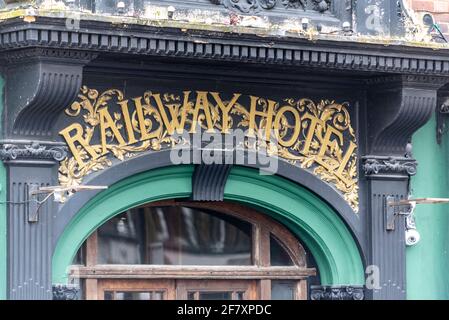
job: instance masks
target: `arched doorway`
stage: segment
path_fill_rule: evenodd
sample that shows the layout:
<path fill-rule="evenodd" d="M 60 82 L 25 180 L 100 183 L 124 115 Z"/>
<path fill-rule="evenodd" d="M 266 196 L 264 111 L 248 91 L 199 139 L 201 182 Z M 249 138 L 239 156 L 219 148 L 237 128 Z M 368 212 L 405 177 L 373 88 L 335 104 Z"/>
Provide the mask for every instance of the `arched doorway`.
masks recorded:
<path fill-rule="evenodd" d="M 261 175 L 257 170 L 241 167 L 233 167 L 227 181 L 224 194 L 224 200 L 255 208 L 266 217 L 270 217 L 285 227 L 308 248 L 315 259 L 321 285 L 360 285 L 364 283 L 364 273 L 362 259 L 355 239 L 337 213 L 317 196 L 301 186 L 281 177 Z M 171 166 L 147 171 L 131 176 L 111 185 L 108 190 L 101 192 L 90 200 L 70 221 L 57 241 L 52 263 L 53 283 L 69 283 L 70 267 L 78 250 L 89 236 L 108 220 L 130 209 L 158 201 L 170 199 L 188 199 L 192 193 L 192 182 L 193 166 Z"/>
<path fill-rule="evenodd" d="M 302 244 L 281 224 L 249 207 L 234 202 L 196 202 L 181 200 L 170 200 L 150 203 L 127 210 L 107 221 L 90 236 L 79 250 L 70 271 L 70 278 L 80 280 L 83 298 L 87 299 L 128 300 L 150 300 L 173 299 L 203 300 L 218 299 L 238 300 L 261 299 L 307 299 L 308 279 L 316 275 L 312 256 L 307 254 Z"/>

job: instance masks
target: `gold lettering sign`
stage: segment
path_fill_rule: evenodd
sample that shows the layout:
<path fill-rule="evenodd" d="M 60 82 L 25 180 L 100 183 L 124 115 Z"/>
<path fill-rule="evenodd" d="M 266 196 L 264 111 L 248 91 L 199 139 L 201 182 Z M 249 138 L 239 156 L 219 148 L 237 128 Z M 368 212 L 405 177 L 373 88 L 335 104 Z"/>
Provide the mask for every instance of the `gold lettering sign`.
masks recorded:
<path fill-rule="evenodd" d="M 79 185 L 87 174 L 113 165 L 109 154 L 122 161 L 144 151 L 155 151 L 186 143 L 176 135 L 186 130 L 194 134 L 199 126 L 207 132 L 227 135 L 231 129 L 245 129 L 248 137 L 257 137 L 266 143 L 246 146 L 255 149 L 265 147 L 270 155 L 283 159 L 310 171 L 339 190 L 344 198 L 354 210 L 358 212 L 358 193 L 356 157 L 356 138 L 351 123 L 347 103 L 340 104 L 333 101 L 323 100 L 317 103 L 307 98 L 297 99 L 289 98 L 278 101 L 252 95 L 246 96 L 240 93 L 226 95 L 218 92 L 200 91 L 185 91 L 180 94 L 147 92 L 140 96 L 125 98 L 121 90 L 111 89 L 100 93 L 96 90 L 83 86 L 77 100 L 65 111 L 68 116 L 81 119 L 60 131 L 71 152 L 72 156 L 62 161 L 59 170 L 60 184 L 66 186 Z M 273 149 L 272 141 L 273 131 L 277 142 Z"/>

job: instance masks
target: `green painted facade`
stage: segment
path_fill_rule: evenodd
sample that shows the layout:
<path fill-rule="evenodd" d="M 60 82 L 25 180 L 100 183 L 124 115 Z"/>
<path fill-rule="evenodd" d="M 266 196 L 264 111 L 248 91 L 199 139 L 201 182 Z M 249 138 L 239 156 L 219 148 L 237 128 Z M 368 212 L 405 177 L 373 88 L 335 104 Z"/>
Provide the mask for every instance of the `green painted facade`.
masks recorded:
<path fill-rule="evenodd" d="M 332 210 L 303 188 L 278 177 L 262 176 L 258 178 L 247 169 L 234 168 L 225 190 L 225 197 L 230 200 L 235 200 L 260 207 L 268 212 L 277 212 L 275 218 L 289 226 L 297 235 L 301 237 L 314 253 L 321 271 L 322 281 L 329 284 L 344 283 L 363 284 L 363 268 L 353 240 L 346 236 L 349 232 Z M 415 211 L 417 227 L 421 235 L 421 241 L 415 246 L 407 248 L 407 291 L 408 299 L 449 299 L 449 210 L 449 204 L 419 205 Z M 137 177 L 131 177 L 111 188 L 88 204 L 76 218 L 68 229 L 75 228 L 78 232 L 82 232 L 83 236 L 71 239 L 64 239 L 71 234 L 64 234 L 61 244 L 57 249 L 53 260 L 54 266 L 54 280 L 60 282 L 65 276 L 65 268 L 71 260 L 75 250 L 90 233 L 84 230 L 91 230 L 125 208 L 115 206 L 116 202 L 103 200 L 120 194 L 129 200 L 126 206 L 130 207 L 148 201 L 187 196 L 191 191 L 191 171 L 177 168 L 179 172 L 169 179 L 170 174 L 165 171 L 156 190 L 163 192 L 157 196 L 143 199 L 134 189 L 125 187 L 140 179 Z M 419 162 L 418 172 L 411 182 L 413 197 L 449 197 L 449 142 L 446 136 L 441 146 L 436 144 L 435 135 L 435 118 L 434 117 L 413 136 L 414 156 Z M 0 299 L 6 299 L 7 226 L 6 211 L 6 171 L 4 165 L 0 162 L 0 221 Z M 307 211 L 319 210 L 322 215 L 310 215 L 299 218 L 293 213 L 298 211 L 300 205 Z M 98 209 L 98 206 L 107 206 L 106 210 L 97 211 L 95 223 L 82 219 L 90 211 Z M 3 89 L 4 81 L 0 77 L 0 113 L 3 109 Z M 326 234 L 326 225 L 331 226 L 338 241 Z M 142 174 L 140 178 L 158 175 L 159 169 L 151 173 Z M 65 249 L 70 249 L 68 254 L 60 255 Z M 160 183 L 169 184 L 161 189 Z M 99 216 L 97 212 L 104 212 L 104 216 Z M 313 217 L 316 221 L 306 221 Z M 64 246 L 76 244 L 71 248 Z M 148 188 L 145 184 L 140 187 Z"/>
<path fill-rule="evenodd" d="M 6 299 L 7 279 L 7 225 L 6 206 L 4 202 L 6 201 L 6 170 L 2 162 L 0 160 L 0 300 Z M 3 92 L 4 80 L 0 75 L 0 117 L 3 112 Z M 0 128 L 1 130 L 1 123 Z"/>
<path fill-rule="evenodd" d="M 428 204 L 426 205 L 418 205 L 415 210 L 417 228 L 421 235 L 421 240 L 417 245 L 407 248 L 407 299 L 449 299 L 449 204 Z M 412 193 L 413 198 L 428 197 L 449 197 L 449 144 L 448 135 L 444 137 L 441 145 L 436 144 L 436 123 L 435 116 L 413 136 L 413 154 L 419 163 L 417 175 L 412 178 Z"/>

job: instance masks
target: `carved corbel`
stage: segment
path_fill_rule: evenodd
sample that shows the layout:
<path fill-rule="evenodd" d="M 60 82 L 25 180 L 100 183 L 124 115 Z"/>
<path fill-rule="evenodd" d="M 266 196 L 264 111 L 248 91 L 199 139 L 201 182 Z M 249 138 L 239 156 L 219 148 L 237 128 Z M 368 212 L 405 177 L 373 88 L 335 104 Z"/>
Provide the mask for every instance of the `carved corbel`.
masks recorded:
<path fill-rule="evenodd" d="M 195 201 L 223 201 L 224 195 L 224 190 L 226 183 L 228 177 L 232 167 L 233 166 L 228 164 L 222 165 L 216 165 L 212 164 L 210 165 L 203 164 L 196 166 L 193 176 L 192 183 L 192 199 Z"/>
<path fill-rule="evenodd" d="M 437 91 L 448 79 L 428 76 L 409 76 L 402 76 L 375 78 L 368 81 L 368 103 L 367 110 L 368 116 L 369 150 L 370 154 L 377 155 L 403 157 L 407 154 L 406 147 L 412 136 L 417 130 L 427 122 L 435 108 L 437 101 Z"/>
<path fill-rule="evenodd" d="M 0 141 L 0 160 L 5 162 L 18 161 L 33 161 L 42 160 L 59 162 L 66 158 L 67 154 L 67 147 L 63 145 L 57 144 L 47 145 L 43 145 L 38 142 L 25 142 L 21 141 L 15 143 L 14 141 L 8 142 Z"/>
<path fill-rule="evenodd" d="M 382 174 L 402 174 L 406 175 L 411 176 L 415 175 L 417 171 L 417 161 L 411 158 L 407 157 L 399 157 L 377 156 L 362 156 L 363 165 L 363 169 L 366 176 Z"/>
<path fill-rule="evenodd" d="M 7 61 L 5 97 L 6 107 L 4 114 L 5 119 L 4 138 L 15 138 L 47 140 L 54 136 L 53 126 L 60 112 L 70 104 L 76 97 L 82 82 L 82 75 L 83 67 L 96 56 L 88 52 L 60 49 L 53 49 L 35 48 L 33 49 L 24 49 L 12 52 L 6 52 L 0 58 Z"/>
<path fill-rule="evenodd" d="M 310 296 L 311 300 L 364 300 L 365 296 L 364 294 L 364 290 L 363 286 L 311 286 L 311 291 Z"/>
<path fill-rule="evenodd" d="M 77 285 L 63 284 L 56 284 L 52 286 L 53 300 L 78 300 L 79 287 Z"/>

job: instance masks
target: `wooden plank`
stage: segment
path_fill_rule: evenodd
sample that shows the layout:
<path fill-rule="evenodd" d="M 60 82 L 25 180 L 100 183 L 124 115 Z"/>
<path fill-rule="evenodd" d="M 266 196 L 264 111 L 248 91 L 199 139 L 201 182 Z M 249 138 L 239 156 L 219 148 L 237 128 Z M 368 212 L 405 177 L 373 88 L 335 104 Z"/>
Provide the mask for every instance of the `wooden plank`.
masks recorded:
<path fill-rule="evenodd" d="M 270 255 L 270 231 L 265 226 L 261 226 L 260 229 L 259 245 L 260 251 L 260 258 L 261 256 L 260 265 L 262 267 L 269 267 L 271 262 Z"/>
<path fill-rule="evenodd" d="M 307 292 L 307 280 L 304 279 L 297 282 L 296 290 L 295 295 L 295 299 L 298 300 L 307 300 L 308 293 Z"/>
<path fill-rule="evenodd" d="M 260 226 L 258 225 L 253 224 L 252 227 L 252 255 L 253 255 L 252 259 L 253 264 L 257 266 L 261 265 L 262 256 L 260 245 L 261 239 L 260 241 L 261 233 Z"/>
<path fill-rule="evenodd" d="M 261 280 L 265 279 L 270 280 L 299 280 L 306 279 L 309 275 L 300 275 L 278 274 L 250 275 L 237 275 L 232 277 L 213 274 L 207 275 L 173 275 L 132 275 L 120 275 L 102 274 L 98 275 L 92 274 L 84 274 L 78 276 L 78 278 L 85 279 L 150 279 L 180 279 L 199 280 L 203 279 L 214 280 Z"/>
<path fill-rule="evenodd" d="M 98 244 L 98 240 L 97 231 L 94 231 L 88 238 L 86 242 L 86 266 L 94 266 L 97 264 Z"/>
<path fill-rule="evenodd" d="M 263 267 L 249 266 L 227 267 L 193 266 L 159 266 L 137 265 L 130 266 L 128 265 L 99 265 L 92 267 L 80 267 L 78 266 L 70 271 L 71 277 L 80 278 L 120 278 L 124 279 L 141 278 L 146 278 L 201 279 L 294 279 L 302 279 L 316 274 L 315 269 L 302 268 L 294 266 L 288 267 Z"/>
<path fill-rule="evenodd" d="M 101 301 L 102 299 L 103 301 L 104 297 L 99 297 L 98 284 L 98 283 L 97 279 L 86 279 L 85 282 L 85 287 L 86 293 L 85 291 L 86 300 L 97 300 L 100 298 Z"/>
<path fill-rule="evenodd" d="M 260 280 L 258 283 L 258 290 L 260 295 L 260 299 L 263 300 L 270 300 L 271 298 L 271 280 Z"/>

